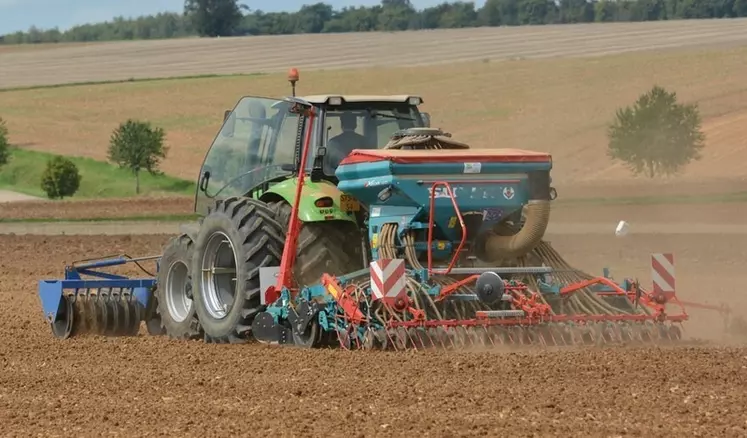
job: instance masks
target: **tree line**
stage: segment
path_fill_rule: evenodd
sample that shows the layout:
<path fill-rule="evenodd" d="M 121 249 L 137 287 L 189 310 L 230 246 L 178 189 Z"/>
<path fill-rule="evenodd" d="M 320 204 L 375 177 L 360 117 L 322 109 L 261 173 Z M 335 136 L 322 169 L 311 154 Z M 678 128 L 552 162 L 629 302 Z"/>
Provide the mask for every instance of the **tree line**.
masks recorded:
<path fill-rule="evenodd" d="M 32 27 L 26 32 L 18 32 L 0 36 L 0 43 L 10 44 L 31 43 L 80 42 L 123 40 L 165 39 L 192 36 L 229 36 L 417 30 L 424 29 L 604 22 L 649 21 L 677 19 L 728 18 L 747 17 L 747 0 L 487 0 L 483 7 L 476 8 L 474 2 L 446 2 L 417 11 L 408 0 L 382 0 L 380 4 L 372 7 L 346 7 L 336 11 L 331 5 L 321 2 L 302 6 L 297 12 L 266 12 L 251 9 L 237 0 L 186 0 L 183 13 L 162 13 L 134 18 L 117 17 L 111 21 L 76 26 L 64 31 L 53 29 L 44 30 Z"/>

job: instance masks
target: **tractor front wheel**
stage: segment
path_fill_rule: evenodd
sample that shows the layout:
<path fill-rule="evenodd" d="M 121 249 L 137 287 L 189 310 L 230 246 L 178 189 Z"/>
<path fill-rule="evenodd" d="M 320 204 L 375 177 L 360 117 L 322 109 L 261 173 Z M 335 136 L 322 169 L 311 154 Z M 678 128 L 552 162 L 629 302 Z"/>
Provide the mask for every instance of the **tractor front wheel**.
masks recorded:
<path fill-rule="evenodd" d="M 243 197 L 234 197 L 217 201 L 214 209 L 204 218 L 195 241 L 192 269 L 193 275 L 192 280 L 195 308 L 207 342 L 226 343 L 241 343 L 248 339 L 254 317 L 261 310 L 259 268 L 279 266 L 284 242 L 284 228 L 276 221 L 274 211 L 261 201 Z"/>
<path fill-rule="evenodd" d="M 155 294 L 157 302 L 157 311 L 161 324 L 169 337 L 177 339 L 194 339 L 200 336 L 201 332 L 192 298 L 192 270 L 193 244 L 190 238 L 184 234 L 169 241 L 162 256 L 157 279 L 157 286 Z"/>

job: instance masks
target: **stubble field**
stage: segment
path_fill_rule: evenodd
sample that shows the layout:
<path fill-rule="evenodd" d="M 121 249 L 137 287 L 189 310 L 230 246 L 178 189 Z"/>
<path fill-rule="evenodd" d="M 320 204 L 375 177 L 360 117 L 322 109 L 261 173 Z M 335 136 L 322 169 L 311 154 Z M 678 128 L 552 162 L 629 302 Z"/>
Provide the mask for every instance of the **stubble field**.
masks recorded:
<path fill-rule="evenodd" d="M 78 259 L 118 253 L 154 255 L 179 226 L 174 222 L 30 223 L 1 221 L 77 219 L 123 215 L 182 215 L 192 212 L 190 198 L 137 199 L 54 203 L 42 202 L 0 204 L 0 301 L 5 317 L 0 320 L 0 412 L 3 436 L 61 435 L 176 436 L 250 435 L 315 436 L 500 436 L 745 436 L 746 428 L 747 349 L 743 338 L 723 332 L 718 314 L 690 309 L 692 320 L 684 326 L 686 336 L 700 341 L 686 347 L 624 347 L 550 350 L 397 354 L 286 350 L 257 346 L 219 346 L 142 336 L 137 338 L 85 338 L 56 342 L 42 321 L 35 281 L 62 276 L 64 265 Z M 602 205 L 598 202 L 557 204 L 547 238 L 571 264 L 597 275 L 608 265 L 616 277 L 632 276 L 650 285 L 649 258 L 651 252 L 673 252 L 676 256 L 678 293 L 682 298 L 714 304 L 729 303 L 737 314 L 747 315 L 747 296 L 739 287 L 747 281 L 743 264 L 747 257 L 747 206 L 744 202 L 675 204 L 666 199 L 683 195 L 713 196 L 717 202 L 724 193 L 747 192 L 747 175 L 740 164 L 747 153 L 744 118 L 747 113 L 747 52 L 743 42 L 747 20 L 611 26 L 604 32 L 624 32 L 604 39 L 596 25 L 495 30 L 502 42 L 461 50 L 464 59 L 436 53 L 425 43 L 430 37 L 413 36 L 409 50 L 421 50 L 424 65 L 446 59 L 481 62 L 426 67 L 385 65 L 363 70 L 343 70 L 342 59 L 323 62 L 328 72 L 313 71 L 319 57 L 302 58 L 302 90 L 422 94 L 437 124 L 477 147 L 514 146 L 552 151 L 560 197 L 589 198 L 648 196 L 663 199 L 652 204 Z M 123 117 L 147 117 L 169 128 L 169 143 L 178 150 L 163 166 L 167 172 L 192 179 L 225 107 L 230 107 L 238 94 L 287 94 L 282 75 L 257 76 L 140 82 L 1 92 L 0 113 L 10 124 L 14 143 L 41 150 L 102 158 L 110 132 Z M 674 87 L 686 100 L 701 102 L 709 151 L 679 179 L 656 184 L 634 179 L 603 156 L 604 125 L 617 106 L 628 103 L 655 82 Z M 238 58 L 243 42 L 230 40 L 86 45 L 49 51 L 0 51 L 0 87 L 21 79 L 20 71 L 36 70 L 35 85 L 50 81 L 55 64 L 68 80 L 105 80 L 115 73 L 133 77 L 132 59 L 155 59 L 167 49 L 175 55 L 141 71 L 148 76 L 182 73 L 255 72 L 259 62 L 270 72 L 284 70 L 292 61 L 279 56 L 205 68 L 208 55 Z M 397 63 L 399 58 L 387 51 L 375 59 L 344 58 L 355 66 Z M 658 47 L 672 50 L 579 59 L 566 58 Z M 633 235 L 620 240 L 612 234 L 618 220 L 630 221 Z M 560 56 L 556 59 L 483 62 L 479 60 L 498 57 Z M 204 56 L 188 63 L 176 48 L 190 45 Z M 482 30 L 460 40 L 463 48 L 475 43 Z M 549 50 L 547 41 L 554 38 L 565 49 L 567 53 Z M 354 50 L 359 37 L 350 35 L 346 50 Z M 719 47 L 705 49 L 708 34 Z M 94 56 L 101 68 L 88 70 Z M 586 50 L 577 43 L 589 37 Z"/>

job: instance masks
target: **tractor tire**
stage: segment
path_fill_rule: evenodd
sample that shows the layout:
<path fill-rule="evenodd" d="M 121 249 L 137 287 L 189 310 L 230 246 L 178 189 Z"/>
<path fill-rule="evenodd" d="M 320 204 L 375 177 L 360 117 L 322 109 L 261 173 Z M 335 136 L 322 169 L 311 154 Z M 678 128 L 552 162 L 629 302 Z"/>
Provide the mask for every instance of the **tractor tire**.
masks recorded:
<path fill-rule="evenodd" d="M 297 250 L 293 275 L 297 285 L 301 287 L 319 283 L 323 273 L 337 276 L 363 269 L 362 246 L 363 237 L 360 230 L 354 223 L 339 221 L 303 223 L 297 243 Z M 291 206 L 285 202 L 270 203 L 279 221 L 287 231 L 291 213 Z"/>
<path fill-rule="evenodd" d="M 252 322 L 257 313 L 263 310 L 260 301 L 260 285 L 259 268 L 279 266 L 284 244 L 285 230 L 276 220 L 274 211 L 265 203 L 251 198 L 241 197 L 233 197 L 217 201 L 215 206 L 204 219 L 195 240 L 192 270 L 194 274 L 192 280 L 195 308 L 207 343 L 244 343 L 250 338 Z"/>
<path fill-rule="evenodd" d="M 192 283 L 193 241 L 186 235 L 181 235 L 170 240 L 165 248 L 161 260 L 160 267 L 157 277 L 157 285 L 155 296 L 157 303 L 157 313 L 163 328 L 168 336 L 175 339 L 195 339 L 201 337 L 201 331 L 192 297 Z"/>

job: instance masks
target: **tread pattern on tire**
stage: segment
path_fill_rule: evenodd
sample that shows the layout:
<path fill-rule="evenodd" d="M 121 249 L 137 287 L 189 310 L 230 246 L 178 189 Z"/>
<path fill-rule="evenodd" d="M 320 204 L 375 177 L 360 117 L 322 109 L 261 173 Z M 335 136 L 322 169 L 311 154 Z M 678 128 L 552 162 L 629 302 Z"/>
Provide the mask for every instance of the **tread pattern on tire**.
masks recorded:
<path fill-rule="evenodd" d="M 304 223 L 298 238 L 298 248 L 296 256 L 294 274 L 295 281 L 300 285 L 308 285 L 320 282 L 321 274 L 340 275 L 349 273 L 363 268 L 361 241 L 361 232 L 354 223 L 339 221 Z M 287 202 L 270 203 L 271 208 L 276 212 L 276 217 L 286 230 L 290 219 L 291 207 Z"/>
<path fill-rule="evenodd" d="M 225 318 L 219 320 L 212 317 L 205 307 L 202 291 L 199 290 L 200 276 L 195 275 L 192 281 L 197 314 L 204 332 L 204 341 L 211 343 L 243 343 L 251 336 L 251 324 L 256 314 L 261 310 L 259 272 L 260 267 L 279 266 L 285 239 L 285 229 L 276 219 L 275 212 L 268 204 L 255 199 L 244 197 L 232 197 L 222 200 L 218 200 L 208 216 L 204 218 L 195 242 L 192 272 L 200 272 L 202 256 L 208 239 L 215 231 L 222 231 L 228 236 L 238 254 L 236 277 L 235 301 Z"/>
<path fill-rule="evenodd" d="M 200 324 L 198 320 L 194 306 L 194 301 L 187 318 L 183 321 L 179 322 L 174 320 L 168 316 L 168 311 L 166 307 L 165 290 L 167 272 L 168 267 L 163 265 L 164 260 L 167 263 L 173 260 L 180 260 L 187 266 L 188 272 L 188 281 L 191 283 L 193 244 L 192 240 L 186 235 L 181 235 L 174 238 L 170 239 L 163 253 L 161 269 L 158 274 L 158 285 L 162 285 L 165 287 L 157 287 L 155 295 L 157 300 L 156 312 L 161 320 L 161 325 L 169 337 L 183 340 L 196 339 L 202 336 L 202 332 Z"/>

